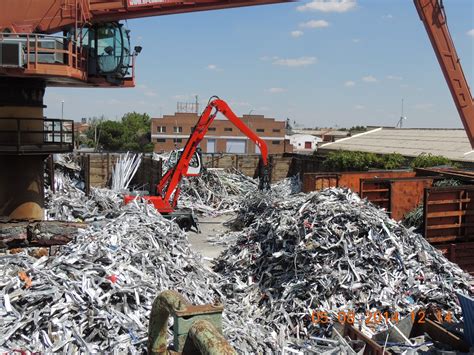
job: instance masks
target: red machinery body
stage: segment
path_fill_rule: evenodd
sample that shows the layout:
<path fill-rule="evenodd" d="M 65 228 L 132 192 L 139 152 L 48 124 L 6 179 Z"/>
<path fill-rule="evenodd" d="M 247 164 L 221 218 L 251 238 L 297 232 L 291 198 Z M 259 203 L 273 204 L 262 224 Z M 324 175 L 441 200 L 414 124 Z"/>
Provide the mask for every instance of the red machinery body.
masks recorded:
<path fill-rule="evenodd" d="M 209 102 L 199 119 L 190 136 L 175 166 L 167 171 L 159 183 L 156 188 L 157 195 L 139 197 L 147 200 L 154 205 L 157 210 L 161 213 L 172 213 L 176 207 L 180 192 L 179 185 L 183 177 L 187 175 L 188 168 L 192 158 L 196 152 L 199 144 L 207 133 L 210 126 L 216 117 L 218 113 L 221 113 L 239 129 L 244 134 L 256 144 L 260 150 L 262 162 L 262 171 L 260 174 L 260 189 L 268 189 L 270 183 L 269 170 L 268 149 L 265 141 L 256 135 L 248 126 L 244 124 L 230 108 L 224 100 L 214 97 Z M 124 201 L 126 204 L 132 201 L 138 196 L 125 196 Z"/>
<path fill-rule="evenodd" d="M 474 148 L 474 102 L 458 56 L 452 39 L 449 30 L 442 0 L 414 0 L 415 5 L 426 30 L 448 86 L 466 132 L 472 147 Z"/>

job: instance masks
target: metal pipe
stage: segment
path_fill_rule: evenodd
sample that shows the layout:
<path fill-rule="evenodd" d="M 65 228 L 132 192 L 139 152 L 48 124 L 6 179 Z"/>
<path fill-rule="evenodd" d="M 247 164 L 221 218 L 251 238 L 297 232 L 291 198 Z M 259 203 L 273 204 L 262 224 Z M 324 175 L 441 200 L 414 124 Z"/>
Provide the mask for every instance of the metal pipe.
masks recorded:
<path fill-rule="evenodd" d="M 184 310 L 189 303 L 184 297 L 175 291 L 167 290 L 158 295 L 153 304 L 150 318 L 148 338 L 148 353 L 158 355 L 167 354 L 167 352 L 168 319 L 170 314 L 174 314 L 180 310 Z"/>
<path fill-rule="evenodd" d="M 236 355 L 237 353 L 218 330 L 209 321 L 203 320 L 196 320 L 190 328 L 188 335 L 189 339 L 193 342 L 194 346 L 199 350 L 202 355 Z M 183 351 L 184 354 L 186 352 L 186 348 Z"/>

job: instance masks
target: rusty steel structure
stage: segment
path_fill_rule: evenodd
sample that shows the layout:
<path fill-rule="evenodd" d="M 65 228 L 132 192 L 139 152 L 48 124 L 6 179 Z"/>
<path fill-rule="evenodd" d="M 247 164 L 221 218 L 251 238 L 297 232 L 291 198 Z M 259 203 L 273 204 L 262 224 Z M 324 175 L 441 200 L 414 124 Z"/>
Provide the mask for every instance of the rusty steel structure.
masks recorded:
<path fill-rule="evenodd" d="M 119 21 L 127 19 L 247 6 L 287 2 L 287 0 L 199 0 L 193 1 L 150 0 L 1 0 L 0 5 L 0 163 L 2 167 L 0 174 L 0 215 L 15 219 L 43 220 L 44 196 L 43 185 L 44 161 L 48 154 L 73 151 L 73 122 L 45 119 L 43 113 L 44 105 L 43 98 L 47 87 L 133 87 L 135 83 L 135 59 L 142 47 L 130 48 L 130 32 Z"/>
<path fill-rule="evenodd" d="M 148 353 L 156 355 L 177 354 L 186 354 L 233 355 L 238 354 L 225 339 L 222 335 L 222 314 L 223 308 L 222 304 L 194 305 L 190 304 L 182 295 L 175 291 L 169 290 L 161 292 L 156 298 L 153 304 L 150 317 L 148 337 Z M 168 349 L 168 319 L 170 315 L 174 317 L 173 330 L 174 339 L 173 344 L 173 349 Z"/>
<path fill-rule="evenodd" d="M 414 0 L 414 3 L 426 30 L 455 104 L 472 147 L 474 148 L 474 101 L 471 93 L 452 39 L 449 30 L 447 23 L 447 18 L 444 9 L 443 0 Z"/>

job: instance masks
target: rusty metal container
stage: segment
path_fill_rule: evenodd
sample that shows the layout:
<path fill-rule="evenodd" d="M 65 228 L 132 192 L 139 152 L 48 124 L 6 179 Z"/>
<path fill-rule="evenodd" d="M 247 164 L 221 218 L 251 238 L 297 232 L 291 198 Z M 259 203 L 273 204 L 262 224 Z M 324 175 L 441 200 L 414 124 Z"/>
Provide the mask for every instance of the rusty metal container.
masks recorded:
<path fill-rule="evenodd" d="M 403 219 L 406 214 L 414 209 L 423 201 L 424 193 L 424 188 L 433 186 L 434 177 L 409 177 L 411 178 L 379 179 L 361 179 L 360 184 L 360 196 L 367 199 L 376 205 L 387 210 L 392 218 L 398 221 Z"/>
<path fill-rule="evenodd" d="M 349 188 L 353 191 L 359 193 L 360 191 L 360 179 L 387 178 L 415 177 L 415 173 L 410 170 L 373 170 L 375 171 L 353 172 L 320 173 L 305 173 L 303 177 L 303 192 L 317 191 L 327 187 L 342 187 Z"/>
<path fill-rule="evenodd" d="M 469 185 L 465 186 L 426 188 L 424 192 L 424 236 L 431 244 L 437 244 L 451 242 L 474 241 L 474 204 L 473 200 L 474 192 L 474 186 Z"/>

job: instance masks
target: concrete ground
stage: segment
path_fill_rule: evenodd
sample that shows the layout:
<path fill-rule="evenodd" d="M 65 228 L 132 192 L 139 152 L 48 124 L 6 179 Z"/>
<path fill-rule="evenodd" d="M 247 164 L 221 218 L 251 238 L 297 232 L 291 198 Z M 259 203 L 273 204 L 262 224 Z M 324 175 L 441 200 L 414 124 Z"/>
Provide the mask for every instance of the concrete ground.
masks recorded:
<path fill-rule="evenodd" d="M 204 262 L 207 266 L 211 266 L 211 260 L 219 256 L 219 255 L 225 248 L 224 246 L 211 244 L 207 239 L 210 237 L 217 235 L 229 230 L 229 229 L 222 224 L 233 217 L 232 213 L 215 217 L 205 216 L 198 216 L 199 225 L 201 230 L 199 234 L 194 231 L 187 232 L 188 238 L 193 250 L 201 254 L 204 258 Z"/>

